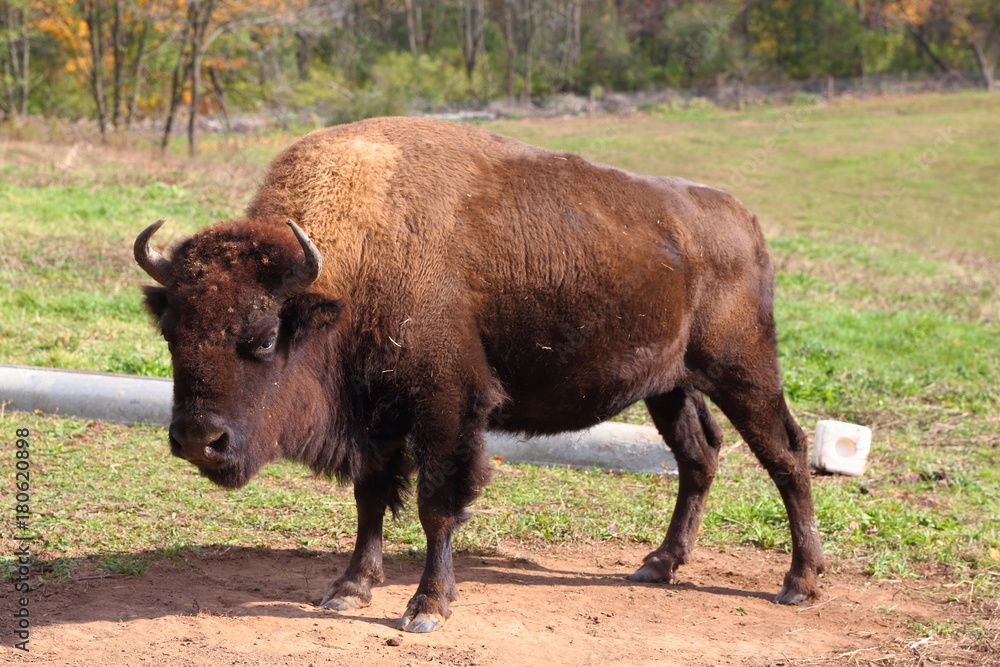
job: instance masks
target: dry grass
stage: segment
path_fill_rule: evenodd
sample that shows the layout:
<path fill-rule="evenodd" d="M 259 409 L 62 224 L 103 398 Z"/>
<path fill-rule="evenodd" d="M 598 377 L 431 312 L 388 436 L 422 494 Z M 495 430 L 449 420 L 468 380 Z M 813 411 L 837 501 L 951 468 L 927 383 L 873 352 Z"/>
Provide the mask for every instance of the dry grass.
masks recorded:
<path fill-rule="evenodd" d="M 211 154 L 197 158 L 140 146 L 116 146 L 83 140 L 68 144 L 8 139 L 0 142 L 0 164 L 17 165 L 17 169 L 7 169 L 4 175 L 6 184 L 35 188 L 58 187 L 94 188 L 113 186 L 144 187 L 153 184 L 183 187 L 204 198 L 213 197 L 212 206 L 222 205 L 236 211 L 243 209 L 256 188 L 266 162 L 267 152 L 258 141 L 252 142 L 255 151 L 260 151 L 266 157 L 255 159 L 247 154 L 248 141 L 234 141 L 217 147 Z M 220 202 L 217 198 L 220 194 L 225 198 Z"/>

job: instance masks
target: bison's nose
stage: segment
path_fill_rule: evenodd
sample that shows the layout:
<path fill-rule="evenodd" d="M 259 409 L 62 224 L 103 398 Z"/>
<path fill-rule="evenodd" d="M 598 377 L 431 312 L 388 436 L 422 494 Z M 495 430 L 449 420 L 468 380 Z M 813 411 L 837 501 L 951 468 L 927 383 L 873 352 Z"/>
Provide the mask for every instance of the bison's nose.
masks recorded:
<path fill-rule="evenodd" d="M 215 467 L 225 462 L 231 445 L 231 433 L 223 420 L 217 416 L 198 413 L 194 415 L 184 415 L 176 417 L 172 422 L 169 431 L 169 436 L 172 453 L 201 467 Z"/>

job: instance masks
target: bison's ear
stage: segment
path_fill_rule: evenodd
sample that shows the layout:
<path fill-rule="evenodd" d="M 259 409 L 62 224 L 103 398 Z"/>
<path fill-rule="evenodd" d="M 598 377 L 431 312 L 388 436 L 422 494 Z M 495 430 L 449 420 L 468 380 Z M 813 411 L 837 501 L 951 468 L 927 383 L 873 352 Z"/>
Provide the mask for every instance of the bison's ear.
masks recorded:
<path fill-rule="evenodd" d="M 337 302 L 313 293 L 305 293 L 288 300 L 284 305 L 281 312 L 282 329 L 295 340 L 307 333 L 333 326 L 339 318 L 343 307 Z"/>
<path fill-rule="evenodd" d="M 167 305 L 166 288 L 157 286 L 146 286 L 142 288 L 145 295 L 145 306 L 148 312 L 157 320 L 161 320 L 167 309 Z"/>

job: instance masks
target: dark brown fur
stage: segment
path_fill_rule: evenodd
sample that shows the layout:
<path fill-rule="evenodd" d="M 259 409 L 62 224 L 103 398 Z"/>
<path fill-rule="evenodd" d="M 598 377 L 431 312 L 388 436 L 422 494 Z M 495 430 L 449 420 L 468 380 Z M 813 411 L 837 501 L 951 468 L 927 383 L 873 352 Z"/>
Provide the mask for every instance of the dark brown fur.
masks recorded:
<path fill-rule="evenodd" d="M 708 395 L 734 423 L 777 484 L 789 514 L 793 539 L 792 568 L 776 601 L 801 602 L 816 597 L 823 560 L 813 511 L 804 435 L 787 410 L 779 378 L 772 304 L 772 268 L 756 217 L 724 192 L 678 179 L 638 176 L 571 156 L 535 148 L 470 127 L 422 119 L 377 119 L 313 132 L 277 157 L 245 219 L 212 226 L 184 242 L 173 253 L 170 284 L 147 290 L 147 302 L 171 346 L 176 379 L 172 451 L 200 466 L 207 477 L 224 486 L 242 486 L 263 465 L 282 456 L 353 481 L 359 510 L 359 537 L 352 562 L 323 603 L 345 610 L 370 602 L 371 585 L 381 581 L 382 514 L 400 509 L 410 475 L 418 473 L 418 512 L 428 538 L 427 570 L 400 624 L 407 630 L 428 631 L 450 615 L 449 602 L 456 597 L 450 555 L 451 534 L 490 475 L 481 438 L 486 429 L 549 433 L 591 426 L 643 399 L 679 464 L 680 485 L 675 512 L 664 542 L 632 577 L 640 581 L 669 581 L 675 568 L 689 559 L 717 462 L 721 434 L 703 398 Z M 323 254 L 324 272 L 306 293 L 287 299 L 275 298 L 284 276 L 302 259 L 302 251 L 284 222 L 297 221 Z M 262 350 L 271 332 L 277 332 L 274 348 Z"/>

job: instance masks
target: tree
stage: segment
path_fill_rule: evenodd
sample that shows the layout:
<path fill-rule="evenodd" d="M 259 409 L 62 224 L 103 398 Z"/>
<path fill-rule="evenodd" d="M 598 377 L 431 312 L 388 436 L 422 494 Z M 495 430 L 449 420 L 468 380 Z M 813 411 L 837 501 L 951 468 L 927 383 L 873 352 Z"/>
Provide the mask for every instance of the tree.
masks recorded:
<path fill-rule="evenodd" d="M 718 76 L 731 73 L 736 69 L 742 80 L 746 71 L 735 64 L 743 54 L 736 54 L 733 43 L 738 41 L 736 26 L 738 14 L 732 3 L 718 1 L 711 3 L 690 3 L 669 13 L 663 30 L 668 36 L 660 38 L 669 46 L 669 62 L 680 68 L 682 75 L 682 86 L 689 87 L 715 80 Z"/>
<path fill-rule="evenodd" d="M 538 47 L 535 51 L 533 58 L 537 58 L 550 92 L 564 90 L 571 86 L 575 77 L 575 67 L 581 58 L 582 0 L 544 0 L 538 3 L 534 13 L 534 19 Z"/>
<path fill-rule="evenodd" d="M 459 0 L 462 39 L 463 59 L 468 80 L 472 81 L 478 58 L 484 46 L 485 24 L 485 13 L 484 0 Z"/>
<path fill-rule="evenodd" d="M 525 105 L 530 101 L 534 59 L 533 47 L 538 25 L 538 15 L 545 0 L 501 0 L 501 13 L 504 30 L 504 37 L 506 52 L 505 86 L 508 99 L 512 101 L 515 97 L 514 76 L 519 61 L 522 65 L 521 73 L 522 79 L 521 104 Z"/>
<path fill-rule="evenodd" d="M 105 135 L 109 124 L 115 128 L 129 127 L 136 114 L 148 53 L 165 40 L 169 29 L 167 22 L 176 0 L 54 0 L 35 4 L 39 13 L 37 25 L 40 30 L 61 45 L 66 58 L 65 69 L 86 83 L 93 101 L 101 135 Z"/>
<path fill-rule="evenodd" d="M 527 106 L 530 102 L 532 87 L 532 80 L 534 60 L 533 45 L 537 27 L 537 18 L 540 4 L 544 0 L 518 0 L 517 29 L 518 45 L 523 57 L 523 83 L 521 95 L 521 106 Z"/>
<path fill-rule="evenodd" d="M 28 111 L 28 103 L 30 88 L 29 70 L 31 49 L 31 8 L 26 0 L 9 0 L 0 3 L 0 68 L 2 68 L 3 86 L 0 108 L 5 120 L 14 115 L 26 115 Z"/>
<path fill-rule="evenodd" d="M 514 98 L 514 73 L 517 49 L 515 26 L 517 7 L 517 0 L 500 0 L 500 13 L 503 30 L 506 59 L 505 66 L 504 87 L 508 99 L 511 103 Z"/>
<path fill-rule="evenodd" d="M 407 30 L 410 52 L 414 55 L 419 55 L 423 46 L 423 42 L 422 9 L 419 0 L 405 0 L 405 6 Z"/>
<path fill-rule="evenodd" d="M 215 8 L 215 0 L 192 0 L 189 4 L 189 11 L 190 59 L 189 68 L 191 80 L 189 122 L 188 127 L 189 151 L 193 156 L 197 151 L 197 123 L 202 77 L 202 57 L 206 42 L 207 29 L 211 22 L 213 12 Z"/>
<path fill-rule="evenodd" d="M 538 92 L 642 89 L 651 86 L 704 86 L 731 76 L 743 82 L 859 75 L 874 72 L 975 69 L 987 88 L 996 90 L 996 70 L 1000 57 L 1000 0 L 573 0 L 260 0 L 251 4 L 237 0 L 0 0 L 0 115 L 7 117 L 40 108 L 70 115 L 90 114 L 103 133 L 129 127 L 143 112 L 163 118 L 163 147 L 183 123 L 191 150 L 197 150 L 199 116 L 219 111 L 227 121 L 229 108 L 287 109 L 297 105 L 328 114 L 320 105 L 350 106 L 338 118 L 400 111 L 412 97 L 452 101 L 463 95 L 502 93 L 525 104 Z M 491 90 L 490 73 L 504 68 L 501 91 Z M 439 70 L 446 93 L 427 95 Z"/>
<path fill-rule="evenodd" d="M 186 11 L 184 24 L 179 33 L 180 42 L 171 80 L 170 104 L 167 115 L 161 145 L 164 150 L 169 144 L 176 114 L 186 94 L 189 105 L 188 130 L 189 152 L 194 155 L 197 151 L 197 119 L 199 114 L 203 83 L 203 62 L 215 40 L 224 34 L 233 33 L 243 28 L 254 28 L 259 31 L 270 24 L 290 23 L 296 12 L 305 8 L 308 3 L 304 0 L 275 0 L 253 3 L 251 7 L 237 0 L 185 0 Z M 209 79 L 218 98 L 222 99 L 223 93 L 220 79 L 210 75 Z"/>
<path fill-rule="evenodd" d="M 784 0 L 758 3 L 749 10 L 751 51 L 765 61 L 772 63 L 780 71 L 794 79 L 805 79 L 830 75 L 837 76 L 858 76 L 863 68 L 861 41 L 863 26 L 856 10 L 844 0 Z"/>
<path fill-rule="evenodd" d="M 572 69 L 580 60 L 581 52 L 582 0 L 568 0 L 564 6 L 564 27 L 566 36 L 563 57 L 561 64 L 561 79 L 567 80 Z"/>
<path fill-rule="evenodd" d="M 1000 4 L 993 0 L 897 0 L 887 6 L 886 11 L 897 20 L 905 24 L 921 50 L 944 72 L 956 66 L 946 64 L 932 49 L 924 32 L 934 35 L 940 43 L 960 43 L 967 46 L 979 71 L 985 87 L 992 92 L 997 88 L 995 73 L 996 64 L 1000 57 Z"/>
<path fill-rule="evenodd" d="M 945 12 L 950 10 L 949 17 L 953 25 L 954 34 L 968 45 L 974 56 L 986 89 L 993 92 L 996 88 L 995 71 L 996 62 L 1000 57 L 1000 5 L 994 0 L 954 0 L 946 4 Z"/>

